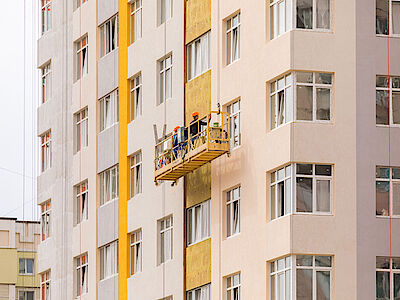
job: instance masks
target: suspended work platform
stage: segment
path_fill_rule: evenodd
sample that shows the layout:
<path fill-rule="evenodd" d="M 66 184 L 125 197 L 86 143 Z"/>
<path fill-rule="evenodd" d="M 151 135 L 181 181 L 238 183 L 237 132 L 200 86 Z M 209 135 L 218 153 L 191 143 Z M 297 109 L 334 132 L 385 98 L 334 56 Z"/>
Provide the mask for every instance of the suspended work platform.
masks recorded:
<path fill-rule="evenodd" d="M 193 121 L 188 127 L 181 127 L 175 132 L 173 132 L 155 146 L 155 182 L 162 180 L 174 181 L 202 166 L 222 155 L 229 152 L 230 148 L 230 140 L 229 136 L 230 128 L 230 119 L 228 114 L 224 112 L 211 111 L 208 115 L 200 119 Z"/>

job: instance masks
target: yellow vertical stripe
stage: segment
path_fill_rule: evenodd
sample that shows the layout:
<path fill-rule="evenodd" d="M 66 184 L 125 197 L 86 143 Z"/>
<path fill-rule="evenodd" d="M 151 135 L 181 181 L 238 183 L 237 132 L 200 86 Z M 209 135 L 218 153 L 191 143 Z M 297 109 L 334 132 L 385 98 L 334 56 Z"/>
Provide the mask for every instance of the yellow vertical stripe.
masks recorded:
<path fill-rule="evenodd" d="M 127 203 L 129 199 L 129 163 L 127 155 L 128 132 L 129 114 L 129 105 L 128 68 L 129 22 L 129 5 L 126 0 L 119 0 L 119 93 L 120 97 L 119 102 L 119 300 L 127 300 L 127 279 L 129 276 L 129 248 L 127 226 Z"/>

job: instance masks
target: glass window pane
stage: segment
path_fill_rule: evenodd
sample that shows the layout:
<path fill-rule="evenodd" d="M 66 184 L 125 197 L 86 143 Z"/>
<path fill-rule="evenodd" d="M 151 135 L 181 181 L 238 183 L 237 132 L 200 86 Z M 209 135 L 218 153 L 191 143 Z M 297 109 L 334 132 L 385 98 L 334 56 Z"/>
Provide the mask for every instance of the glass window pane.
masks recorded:
<path fill-rule="evenodd" d="M 392 105 L 393 119 L 393 123 L 396 124 L 400 124 L 400 92 L 393 92 L 392 95 Z"/>
<path fill-rule="evenodd" d="M 388 272 L 381 272 L 377 271 L 376 274 L 376 299 L 383 300 L 389 300 L 390 298 L 390 273 Z"/>
<path fill-rule="evenodd" d="M 388 19 L 387 21 L 388 13 L 388 1 L 386 0 L 376 0 L 376 34 L 382 34 L 387 35 L 388 33 Z"/>
<path fill-rule="evenodd" d="M 312 186 L 312 178 L 303 178 L 299 177 L 301 178 L 296 178 L 296 194 L 297 212 L 313 212 Z"/>
<path fill-rule="evenodd" d="M 390 258 L 388 257 L 377 257 L 376 260 L 376 268 L 379 269 L 390 269 Z"/>
<path fill-rule="evenodd" d="M 270 286 L 271 294 L 271 300 L 275 300 L 276 299 L 275 286 L 275 279 L 276 275 L 272 275 L 274 276 L 271 276 L 271 288 Z"/>
<path fill-rule="evenodd" d="M 330 120 L 330 94 L 331 90 L 326 88 L 317 88 L 316 93 L 316 98 L 317 96 L 316 103 L 316 116 L 317 120 Z"/>
<path fill-rule="evenodd" d="M 317 180 L 316 183 L 316 210 L 319 212 L 330 212 L 330 181 L 328 180 Z"/>
<path fill-rule="evenodd" d="M 297 269 L 296 272 L 296 299 L 299 300 L 309 300 L 313 299 L 313 293 L 312 274 L 312 270 Z"/>
<path fill-rule="evenodd" d="M 331 176 L 332 174 L 332 166 L 330 165 L 315 165 L 315 174 L 318 175 L 327 176 Z"/>
<path fill-rule="evenodd" d="M 376 79 L 376 87 L 382 87 L 387 88 L 388 86 L 388 76 L 377 76 Z"/>
<path fill-rule="evenodd" d="M 292 1 L 285 1 L 286 3 L 286 31 L 287 31 L 291 30 L 292 26 Z"/>
<path fill-rule="evenodd" d="M 400 34 L 400 2 L 392 2 L 392 19 L 393 33 L 396 34 Z"/>
<path fill-rule="evenodd" d="M 377 181 L 376 184 L 376 215 L 384 216 L 388 216 L 389 214 L 389 182 L 381 181 Z"/>
<path fill-rule="evenodd" d="M 317 28 L 324 29 L 329 29 L 330 27 L 330 0 L 317 0 L 317 8 L 316 6 L 317 14 Z"/>
<path fill-rule="evenodd" d="M 326 73 L 315 73 L 315 80 L 317 84 L 332 84 L 332 74 Z M 322 0 L 325 1 L 330 1 L 328 0 Z"/>
<path fill-rule="evenodd" d="M 312 266 L 313 256 L 309 255 L 297 255 L 296 258 L 296 266 Z"/>
<path fill-rule="evenodd" d="M 313 88 L 308 86 L 297 86 L 297 120 L 303 120 L 312 121 L 313 119 Z"/>
<path fill-rule="evenodd" d="M 394 277 L 394 299 L 400 299 L 400 274 L 397 273 L 393 275 Z"/>
<path fill-rule="evenodd" d="M 400 168 L 392 168 L 392 178 L 395 179 L 400 179 Z"/>
<path fill-rule="evenodd" d="M 279 18 L 279 35 L 283 34 L 285 31 L 285 1 L 283 1 L 278 4 Z"/>
<path fill-rule="evenodd" d="M 376 92 L 376 124 L 388 125 L 389 124 L 388 105 L 389 98 L 388 93 L 388 91 L 384 91 L 378 90 Z"/>
<path fill-rule="evenodd" d="M 297 0 L 297 28 L 310 29 L 312 29 L 313 15 L 313 0 Z"/>
<path fill-rule="evenodd" d="M 396 216 L 400 215 L 400 182 L 393 182 L 393 205 L 392 209 L 393 209 L 392 215 L 396 215 Z"/>
<path fill-rule="evenodd" d="M 281 300 L 285 300 L 284 294 L 285 288 L 285 275 L 284 273 L 280 273 L 278 276 L 278 292 L 279 296 L 278 299 Z"/>
<path fill-rule="evenodd" d="M 376 178 L 389 179 L 389 168 L 385 167 L 376 167 Z"/>
<path fill-rule="evenodd" d="M 275 23 L 275 7 L 276 7 L 275 5 L 270 7 L 270 38 L 271 40 L 275 38 L 276 37 L 276 33 L 274 32 L 276 27 L 275 26 L 274 21 Z"/>
<path fill-rule="evenodd" d="M 276 126 L 276 108 L 275 97 L 278 95 L 274 95 L 272 96 L 271 97 L 271 110 L 270 114 L 271 120 L 271 129 L 274 129 Z"/>
<path fill-rule="evenodd" d="M 271 220 L 275 219 L 276 217 L 276 204 L 275 193 L 276 185 L 272 185 L 274 186 L 271 186 Z"/>
<path fill-rule="evenodd" d="M 392 268 L 397 270 L 400 269 L 400 258 L 392 258 L 393 263 L 392 264 Z"/>
<path fill-rule="evenodd" d="M 311 72 L 297 72 L 296 75 L 296 81 L 299 83 L 313 83 L 313 73 Z"/>
<path fill-rule="evenodd" d="M 330 298 L 330 272 L 328 271 L 318 271 L 317 270 L 316 275 L 317 300 L 329 300 Z"/>
<path fill-rule="evenodd" d="M 318 267 L 331 267 L 331 256 L 315 256 L 315 265 Z"/>
<path fill-rule="evenodd" d="M 313 173 L 312 164 L 296 164 L 296 174 L 308 175 L 312 175 Z"/>

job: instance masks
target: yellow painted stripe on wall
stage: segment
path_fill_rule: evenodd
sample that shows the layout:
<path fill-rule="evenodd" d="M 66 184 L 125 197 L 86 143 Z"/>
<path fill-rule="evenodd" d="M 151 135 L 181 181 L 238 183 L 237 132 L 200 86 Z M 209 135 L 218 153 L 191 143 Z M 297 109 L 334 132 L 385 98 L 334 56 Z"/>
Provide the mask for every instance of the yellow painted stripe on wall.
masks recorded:
<path fill-rule="evenodd" d="M 127 300 L 127 279 L 129 276 L 129 250 L 127 220 L 127 203 L 129 199 L 129 169 L 127 153 L 128 134 L 129 112 L 129 106 L 128 69 L 128 58 L 129 34 L 129 5 L 127 0 L 119 0 L 119 300 Z"/>

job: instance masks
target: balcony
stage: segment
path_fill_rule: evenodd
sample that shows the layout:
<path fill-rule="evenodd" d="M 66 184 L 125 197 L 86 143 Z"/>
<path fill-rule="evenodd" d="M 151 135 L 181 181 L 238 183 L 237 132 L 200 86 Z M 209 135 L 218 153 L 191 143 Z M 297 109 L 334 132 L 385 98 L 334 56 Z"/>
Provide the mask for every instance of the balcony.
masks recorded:
<path fill-rule="evenodd" d="M 230 148 L 230 140 L 229 136 L 230 128 L 230 118 L 228 114 L 224 112 L 211 111 L 208 115 L 191 123 L 188 127 L 181 127 L 175 132 L 170 133 L 155 146 L 155 180 L 156 184 L 160 180 L 176 181 L 181 177 L 208 163 L 222 155 L 229 152 Z"/>

